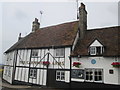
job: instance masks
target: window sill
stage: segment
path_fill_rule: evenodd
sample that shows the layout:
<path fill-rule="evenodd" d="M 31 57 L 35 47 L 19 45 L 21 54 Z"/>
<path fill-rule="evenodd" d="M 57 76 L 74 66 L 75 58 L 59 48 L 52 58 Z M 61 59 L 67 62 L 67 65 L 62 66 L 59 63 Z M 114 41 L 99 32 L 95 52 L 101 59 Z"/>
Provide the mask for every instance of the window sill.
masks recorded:
<path fill-rule="evenodd" d="M 104 56 L 102 55 L 89 55 L 92 56 Z"/>
<path fill-rule="evenodd" d="M 30 58 L 39 58 L 39 56 L 33 56 Z"/>
<path fill-rule="evenodd" d="M 35 77 L 28 77 L 32 79 L 38 79 Z"/>
<path fill-rule="evenodd" d="M 55 80 L 59 82 L 60 81 L 65 82 L 65 80 Z"/>
<path fill-rule="evenodd" d="M 103 81 L 93 81 L 85 80 L 85 82 L 89 82 L 96 83 L 103 83 Z"/>

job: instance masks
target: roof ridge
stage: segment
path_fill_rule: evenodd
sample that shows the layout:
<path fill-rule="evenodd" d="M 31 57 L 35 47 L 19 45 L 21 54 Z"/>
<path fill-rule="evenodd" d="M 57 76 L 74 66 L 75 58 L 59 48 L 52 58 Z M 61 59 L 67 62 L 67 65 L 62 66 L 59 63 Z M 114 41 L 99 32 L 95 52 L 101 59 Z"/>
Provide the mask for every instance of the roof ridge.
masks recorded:
<path fill-rule="evenodd" d="M 54 25 L 43 27 L 38 29 L 41 29 L 53 27 L 61 25 L 73 23 L 78 22 L 77 20 L 74 21 L 66 22 Z"/>

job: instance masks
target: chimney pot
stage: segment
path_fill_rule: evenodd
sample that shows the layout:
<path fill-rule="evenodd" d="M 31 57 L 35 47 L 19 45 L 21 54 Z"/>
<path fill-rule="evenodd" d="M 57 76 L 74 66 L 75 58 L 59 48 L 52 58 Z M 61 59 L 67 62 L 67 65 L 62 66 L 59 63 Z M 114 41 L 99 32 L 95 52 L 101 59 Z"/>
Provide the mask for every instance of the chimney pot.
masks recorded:
<path fill-rule="evenodd" d="M 85 6 L 82 2 L 80 8 L 86 9 L 85 8 Z"/>
<path fill-rule="evenodd" d="M 33 32 L 34 32 L 39 29 L 40 23 L 39 23 L 37 18 L 36 17 L 34 22 L 33 20 L 32 31 Z"/>

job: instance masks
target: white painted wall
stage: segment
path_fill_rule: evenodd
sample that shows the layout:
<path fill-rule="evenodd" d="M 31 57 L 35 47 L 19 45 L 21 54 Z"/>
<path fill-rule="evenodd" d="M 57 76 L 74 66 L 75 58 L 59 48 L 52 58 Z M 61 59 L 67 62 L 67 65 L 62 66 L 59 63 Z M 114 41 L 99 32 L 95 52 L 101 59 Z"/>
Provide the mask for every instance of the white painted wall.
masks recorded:
<path fill-rule="evenodd" d="M 9 69 L 7 67 L 9 66 L 4 66 L 4 70 L 5 69 L 3 73 L 3 79 L 5 80 L 11 84 L 12 84 L 12 75 L 13 67 L 9 67 L 11 68 L 10 71 L 11 72 L 8 76 L 8 71 L 6 75 L 5 70 Z"/>
<path fill-rule="evenodd" d="M 104 78 L 103 76 L 104 80 L 103 82 L 107 84 L 120 84 L 120 82 L 118 82 L 118 81 L 120 77 L 120 73 L 119 75 L 120 71 L 119 73 L 120 69 L 120 68 L 116 68 L 112 67 L 111 63 L 115 61 L 116 59 L 113 57 L 84 57 L 80 58 L 79 59 L 77 58 L 72 58 L 72 63 L 74 62 L 78 62 L 82 63 L 80 67 L 81 68 L 80 69 L 91 68 L 99 68 L 103 69 Z M 114 74 L 109 74 L 109 70 L 111 69 L 114 70 Z M 93 59 L 97 60 L 96 61 L 96 64 L 92 64 L 91 61 Z M 73 64 L 72 67 L 72 69 L 79 69 L 79 68 L 73 67 Z M 82 80 L 76 79 L 76 81 L 80 81 Z M 75 82 L 75 79 L 71 79 L 74 80 Z"/>
<path fill-rule="evenodd" d="M 12 52 L 5 54 L 5 66 L 4 66 L 3 79 L 5 79 L 7 81 L 12 84 L 13 61 L 14 62 L 15 56 L 14 55 L 15 55 L 16 51 L 12 51 Z M 10 72 L 10 73 L 7 73 Z M 9 70 L 11 70 L 9 71 Z"/>
<path fill-rule="evenodd" d="M 96 40 L 89 46 L 104 46 L 97 40 Z"/>

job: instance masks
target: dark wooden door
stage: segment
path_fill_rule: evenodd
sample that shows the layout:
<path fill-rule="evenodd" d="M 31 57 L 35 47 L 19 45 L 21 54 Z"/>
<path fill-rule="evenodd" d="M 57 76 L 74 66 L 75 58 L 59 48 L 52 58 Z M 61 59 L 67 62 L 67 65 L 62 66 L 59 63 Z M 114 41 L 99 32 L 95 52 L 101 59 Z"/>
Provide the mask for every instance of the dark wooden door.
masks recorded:
<path fill-rule="evenodd" d="M 47 86 L 50 87 L 55 87 L 55 81 L 56 79 L 55 70 L 51 69 L 48 69 L 47 74 Z"/>

